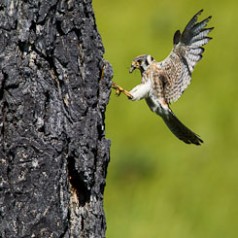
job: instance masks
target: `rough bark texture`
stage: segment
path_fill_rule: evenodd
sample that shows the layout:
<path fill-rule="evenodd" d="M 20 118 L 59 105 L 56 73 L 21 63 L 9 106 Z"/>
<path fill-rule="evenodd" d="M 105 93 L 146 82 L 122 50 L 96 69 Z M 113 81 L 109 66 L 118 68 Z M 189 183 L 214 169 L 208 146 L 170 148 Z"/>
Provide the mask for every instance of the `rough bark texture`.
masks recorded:
<path fill-rule="evenodd" d="M 104 138 L 104 117 L 105 109 L 109 99 L 112 73 L 110 65 L 103 60 L 103 48 L 100 37 L 96 29 L 94 16 L 90 0 L 10 0 L 0 2 L 0 131 L 0 237 L 5 238 L 36 237 L 105 237 L 106 224 L 103 208 L 103 196 L 107 166 L 109 161 L 109 141 Z"/>

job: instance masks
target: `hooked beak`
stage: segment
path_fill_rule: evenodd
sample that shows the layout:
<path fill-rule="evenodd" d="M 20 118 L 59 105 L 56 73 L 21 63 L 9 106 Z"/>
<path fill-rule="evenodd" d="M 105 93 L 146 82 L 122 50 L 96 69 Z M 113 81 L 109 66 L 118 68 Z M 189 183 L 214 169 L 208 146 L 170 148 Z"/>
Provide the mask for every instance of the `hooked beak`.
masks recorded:
<path fill-rule="evenodd" d="M 137 67 L 135 62 L 132 62 L 129 72 L 130 73 L 132 73 Z"/>
<path fill-rule="evenodd" d="M 136 67 L 132 65 L 130 68 L 129 73 L 132 73 L 136 68 Z"/>

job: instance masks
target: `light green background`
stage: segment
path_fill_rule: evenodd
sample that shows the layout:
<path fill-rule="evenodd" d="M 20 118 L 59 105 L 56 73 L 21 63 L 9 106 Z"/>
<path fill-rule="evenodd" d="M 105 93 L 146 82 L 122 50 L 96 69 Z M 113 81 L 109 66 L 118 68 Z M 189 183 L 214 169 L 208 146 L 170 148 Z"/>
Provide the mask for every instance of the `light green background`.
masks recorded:
<path fill-rule="evenodd" d="M 130 89 L 140 82 L 140 73 L 136 72 L 132 74 L 128 73 L 131 61 L 135 56 L 146 53 L 151 54 L 159 61 L 166 57 L 172 48 L 172 40 L 174 32 L 178 29 L 182 30 L 193 15 L 203 7 L 204 11 L 199 19 L 203 19 L 209 15 L 214 16 L 208 26 L 215 26 L 214 31 L 210 34 L 213 38 L 205 48 L 204 57 L 194 70 L 192 83 L 179 100 L 171 106 L 176 115 L 182 122 L 201 136 L 205 143 L 200 147 L 185 144 L 172 135 L 160 118 L 151 112 L 144 101 L 138 102 L 130 102 L 124 96 L 117 97 L 112 92 L 106 115 L 106 129 L 107 137 L 112 141 L 111 152 L 111 161 L 108 169 L 107 184 L 105 192 L 105 209 L 107 221 L 107 238 L 238 238 L 238 97 L 238 2 L 234 0 L 226 1 L 222 0 L 199 1 L 177 0 L 170 1 L 164 0 L 122 0 L 118 1 L 106 0 L 96 0 L 93 2 L 98 30 L 101 34 L 106 53 L 105 58 L 112 64 L 114 71 L 114 76 L 113 80 L 125 88 Z"/>

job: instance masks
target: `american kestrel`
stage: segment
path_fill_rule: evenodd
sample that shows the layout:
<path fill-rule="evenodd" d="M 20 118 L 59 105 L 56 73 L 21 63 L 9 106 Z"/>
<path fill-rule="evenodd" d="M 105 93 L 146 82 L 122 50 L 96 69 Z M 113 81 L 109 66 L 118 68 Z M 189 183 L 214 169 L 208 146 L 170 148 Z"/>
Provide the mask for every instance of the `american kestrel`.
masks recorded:
<path fill-rule="evenodd" d="M 129 72 L 131 73 L 136 69 L 140 70 L 142 78 L 141 83 L 128 92 L 113 82 L 112 88 L 116 89 L 117 94 L 123 93 L 128 96 L 128 98 L 134 101 L 145 99 L 150 109 L 161 117 L 173 134 L 181 140 L 188 144 L 200 145 L 203 141 L 200 137 L 189 129 L 183 124 L 179 120 L 172 111 L 169 106 L 172 102 L 176 102 L 190 83 L 192 74 L 194 67 L 201 58 L 204 51 L 203 46 L 208 43 L 211 38 L 207 36 L 213 28 L 206 28 L 207 24 L 211 18 L 211 16 L 198 23 L 198 17 L 204 10 L 200 10 L 189 22 L 182 33 L 179 30 L 175 32 L 173 40 L 174 46 L 171 52 L 165 60 L 158 62 L 150 55 L 142 55 L 135 58 L 132 62 L 131 67 Z"/>

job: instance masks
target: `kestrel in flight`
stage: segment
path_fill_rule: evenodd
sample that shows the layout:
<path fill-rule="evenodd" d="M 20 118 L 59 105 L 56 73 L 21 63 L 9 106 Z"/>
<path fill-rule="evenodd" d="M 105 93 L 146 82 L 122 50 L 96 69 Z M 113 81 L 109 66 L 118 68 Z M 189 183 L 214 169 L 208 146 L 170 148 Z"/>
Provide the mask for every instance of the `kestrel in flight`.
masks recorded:
<path fill-rule="evenodd" d="M 198 23 L 198 17 L 202 12 L 204 10 L 200 10 L 189 22 L 182 33 L 179 30 L 175 32 L 173 40 L 174 46 L 167 58 L 160 62 L 157 62 L 151 55 L 141 55 L 135 58 L 132 62 L 131 67 L 129 72 L 131 73 L 136 69 L 140 70 L 142 79 L 141 83 L 128 92 L 113 82 L 112 88 L 116 89 L 117 94 L 124 93 L 131 100 L 135 101 L 145 99 L 150 109 L 161 117 L 173 134 L 181 140 L 188 144 L 200 145 L 203 141 L 199 136 L 189 129 L 182 123 L 179 120 L 168 106 L 173 102 L 177 101 L 190 83 L 193 70 L 198 61 L 201 60 L 204 50 L 203 46 L 207 44 L 211 38 L 207 36 L 213 28 L 206 28 L 207 24 L 211 18 L 211 16 Z"/>

